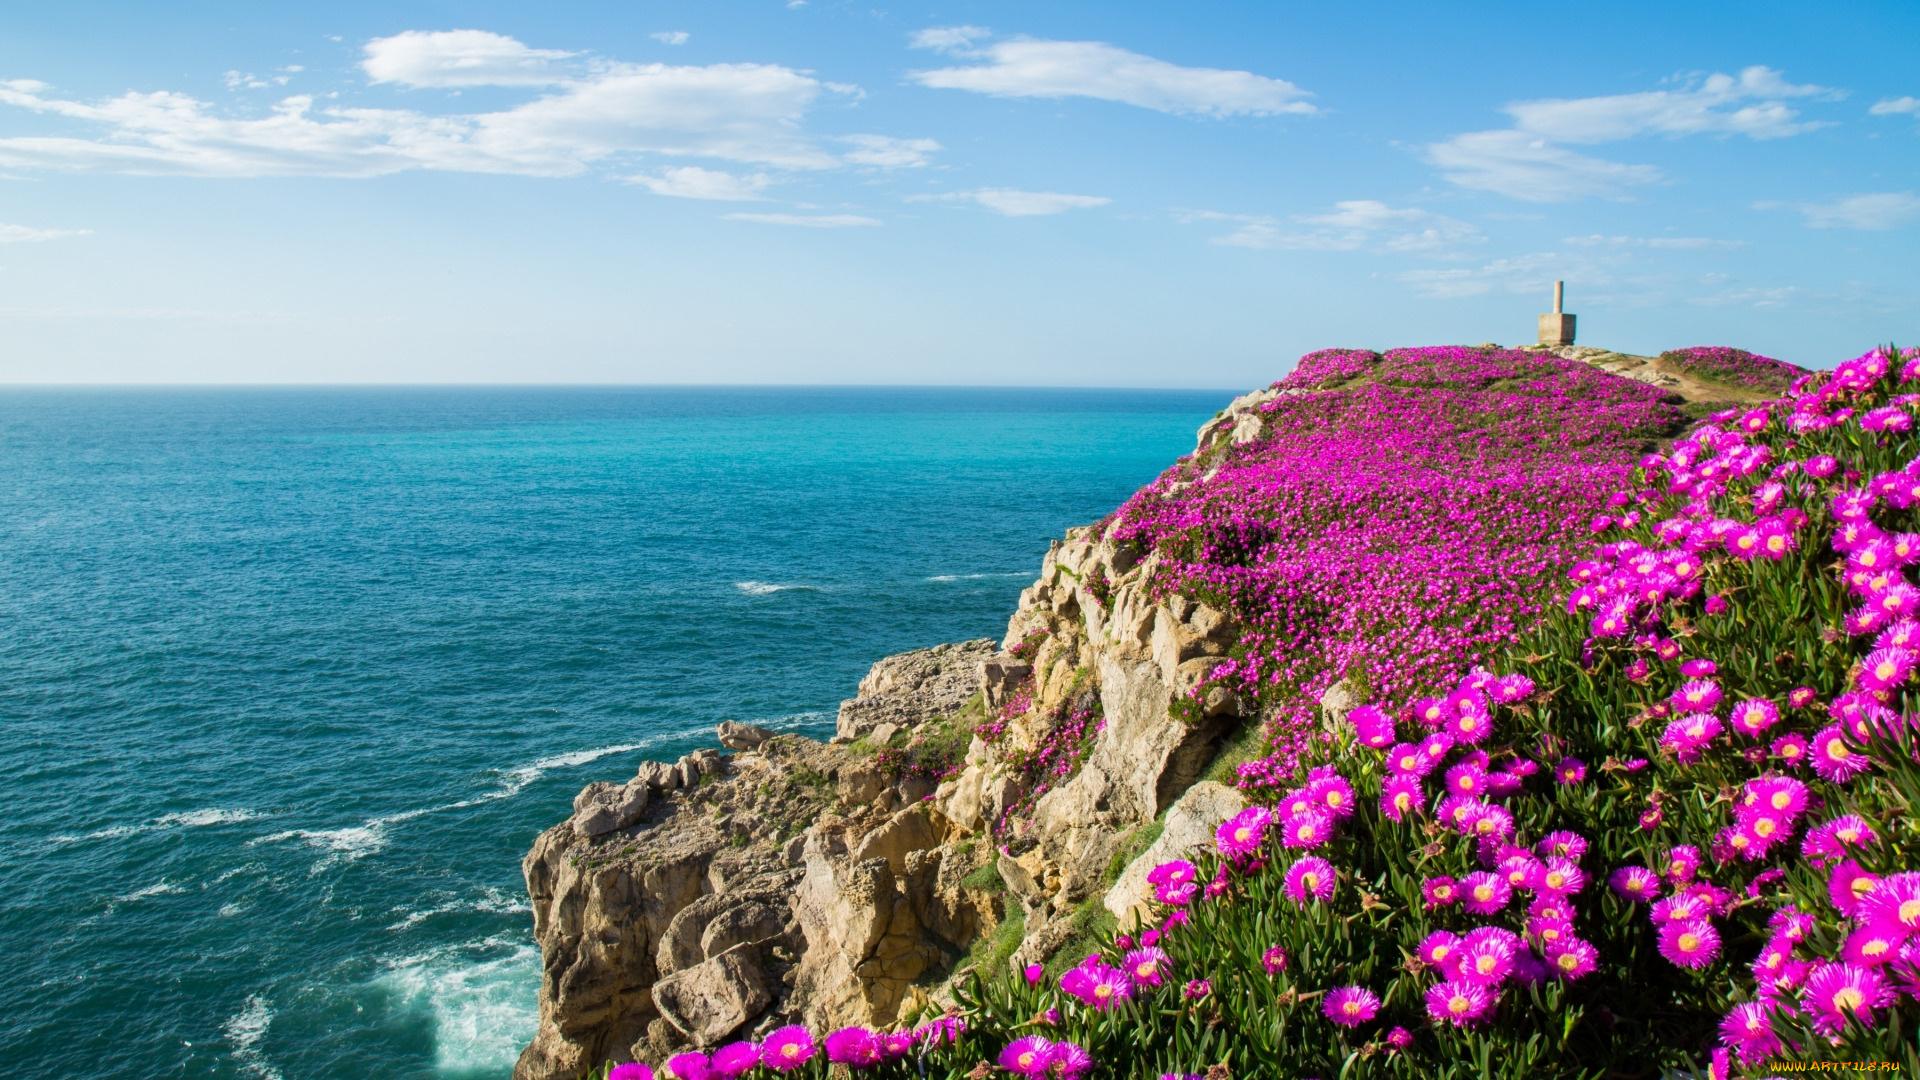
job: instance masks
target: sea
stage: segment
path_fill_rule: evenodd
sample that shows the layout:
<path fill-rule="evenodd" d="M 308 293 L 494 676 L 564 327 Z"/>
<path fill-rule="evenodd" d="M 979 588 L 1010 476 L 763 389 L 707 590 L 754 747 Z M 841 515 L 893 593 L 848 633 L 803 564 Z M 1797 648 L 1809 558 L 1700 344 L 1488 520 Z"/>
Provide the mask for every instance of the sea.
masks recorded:
<path fill-rule="evenodd" d="M 506 1077 L 535 1026 L 539 966 L 519 863 L 537 833 L 565 818 L 578 788 L 708 745 L 722 719 L 828 737 L 837 705 L 880 656 L 947 641 L 998 636 L 1053 537 L 1103 517 L 1192 446 L 1196 428 L 1232 397 L 1230 392 L 873 388 L 0 389 L 0 1076 L 353 1080 Z"/>

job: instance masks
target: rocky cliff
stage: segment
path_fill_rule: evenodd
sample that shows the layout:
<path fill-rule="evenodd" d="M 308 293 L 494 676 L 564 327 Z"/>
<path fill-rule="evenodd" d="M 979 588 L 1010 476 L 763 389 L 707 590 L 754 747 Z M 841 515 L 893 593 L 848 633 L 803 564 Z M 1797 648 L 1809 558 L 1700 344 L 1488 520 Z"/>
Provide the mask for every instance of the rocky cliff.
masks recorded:
<path fill-rule="evenodd" d="M 1089 526 L 1054 542 L 1001 640 L 947 645 L 880 660 L 841 709 L 832 743 L 722 724 L 716 749 L 642 767 L 631 781 L 588 785 L 571 819 L 544 832 L 523 863 L 543 962 L 539 1032 L 520 1058 L 515 1080 L 568 1080 L 608 1060 L 659 1060 L 682 1046 L 709 1046 L 797 1021 L 820 1030 L 856 1023 L 884 1028 L 947 1000 L 947 984 L 974 965 L 1041 962 L 1105 918 L 1127 923 L 1145 896 L 1144 869 L 1210 842 L 1215 825 L 1245 805 L 1238 791 L 1205 777 L 1232 778 L 1222 752 L 1267 719 L 1208 677 L 1232 652 L 1241 632 L 1226 612 L 1154 586 L 1159 555 L 1098 538 Z M 1199 430 L 1194 459 L 1202 470 L 1211 451 L 1259 439 L 1267 419 L 1259 407 L 1293 391 L 1272 386 L 1241 397 Z M 1555 353 L 1698 400 L 1712 397 L 1651 358 L 1569 347 Z M 1333 717 L 1351 706 L 1337 685 L 1320 704 Z"/>

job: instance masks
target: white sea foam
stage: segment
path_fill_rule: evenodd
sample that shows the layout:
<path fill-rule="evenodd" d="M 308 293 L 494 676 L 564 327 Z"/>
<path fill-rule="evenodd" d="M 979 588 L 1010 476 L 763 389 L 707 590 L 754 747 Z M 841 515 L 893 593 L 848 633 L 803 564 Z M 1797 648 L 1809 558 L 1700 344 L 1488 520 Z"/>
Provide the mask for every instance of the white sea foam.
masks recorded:
<path fill-rule="evenodd" d="M 205 809 L 163 815 L 140 824 L 114 826 L 81 835 L 62 834 L 52 837 L 50 842 L 62 844 L 86 840 L 113 839 L 153 831 L 160 831 L 178 828 L 195 828 L 254 820 L 264 816 L 256 811 L 241 809 Z"/>
<path fill-rule="evenodd" d="M 310 868 L 310 874 L 317 874 L 336 866 L 355 861 L 383 850 L 387 843 L 386 829 L 391 819 L 374 819 L 360 826 L 328 830 L 289 830 L 248 840 L 248 846 L 298 839 L 327 853 Z"/>
<path fill-rule="evenodd" d="M 670 738 L 680 737 L 676 735 L 658 736 L 635 743 L 604 746 L 593 749 L 569 752 L 540 759 L 528 765 L 501 771 L 501 788 L 472 800 L 466 800 L 453 806 L 465 806 L 492 799 L 510 797 L 542 777 L 550 770 L 576 767 L 605 756 L 642 749 Z"/>
<path fill-rule="evenodd" d="M 822 591 L 820 586 L 805 584 L 784 584 L 753 581 L 734 582 L 735 588 L 750 595 L 766 595 L 783 591 L 795 590 L 806 591 Z"/>
<path fill-rule="evenodd" d="M 1023 577 L 1032 576 L 1033 571 L 1011 571 L 1009 572 L 936 575 L 925 579 L 933 582 L 950 582 L 964 580 L 974 580 L 1009 577 Z"/>
<path fill-rule="evenodd" d="M 267 1033 L 274 1015 L 270 1002 L 258 995 L 251 995 L 240 1011 L 227 1019 L 221 1030 L 233 1048 L 233 1056 L 245 1074 L 261 1080 L 282 1080 L 282 1073 L 266 1059 L 259 1046 Z"/>
<path fill-rule="evenodd" d="M 157 896 L 186 893 L 186 888 L 170 883 L 163 878 L 160 882 L 126 895 L 115 897 L 114 902 L 119 903 L 131 903 Z"/>
<path fill-rule="evenodd" d="M 487 887 L 479 897 L 467 900 L 450 902 L 422 910 L 407 912 L 401 921 L 388 926 L 388 931 L 404 931 L 430 918 L 440 915 L 467 912 L 512 914 L 530 912 L 531 908 L 524 900 L 513 894 L 494 887 Z"/>
<path fill-rule="evenodd" d="M 434 1035 L 436 1067 L 445 1074 L 502 1073 L 511 1069 L 522 1047 L 532 1038 L 538 1021 L 539 951 L 522 938 L 493 937 L 394 961 L 378 981 L 410 1007 L 430 1012 Z"/>

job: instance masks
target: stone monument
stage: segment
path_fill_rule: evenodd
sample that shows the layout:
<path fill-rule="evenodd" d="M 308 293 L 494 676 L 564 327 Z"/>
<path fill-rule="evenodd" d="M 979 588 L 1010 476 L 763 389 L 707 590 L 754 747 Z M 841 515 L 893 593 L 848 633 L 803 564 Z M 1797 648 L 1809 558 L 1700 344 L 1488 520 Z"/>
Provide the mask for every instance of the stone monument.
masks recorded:
<path fill-rule="evenodd" d="M 1554 287 L 1554 300 L 1552 313 L 1538 315 L 1538 344 L 1543 345 L 1572 345 L 1575 339 L 1576 316 L 1563 312 L 1564 298 L 1564 281 L 1556 281 Z"/>

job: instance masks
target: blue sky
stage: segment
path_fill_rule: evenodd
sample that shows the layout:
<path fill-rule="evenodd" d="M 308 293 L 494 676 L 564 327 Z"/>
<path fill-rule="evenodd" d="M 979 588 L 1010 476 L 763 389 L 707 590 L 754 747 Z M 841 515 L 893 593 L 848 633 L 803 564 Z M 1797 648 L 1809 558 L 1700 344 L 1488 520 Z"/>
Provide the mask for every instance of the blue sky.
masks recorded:
<path fill-rule="evenodd" d="M 1728 343 L 1818 367 L 1920 330 L 1920 74 L 1906 54 L 1920 35 L 1915 3 L 1317 4 L 980 3 L 883 8 L 824 0 L 628 3 L 16 4 L 0 13 L 0 382 L 814 382 L 1246 387 L 1268 382 L 1314 347 L 1529 341 L 1554 279 L 1565 278 L 1583 342 L 1633 351 Z"/>

